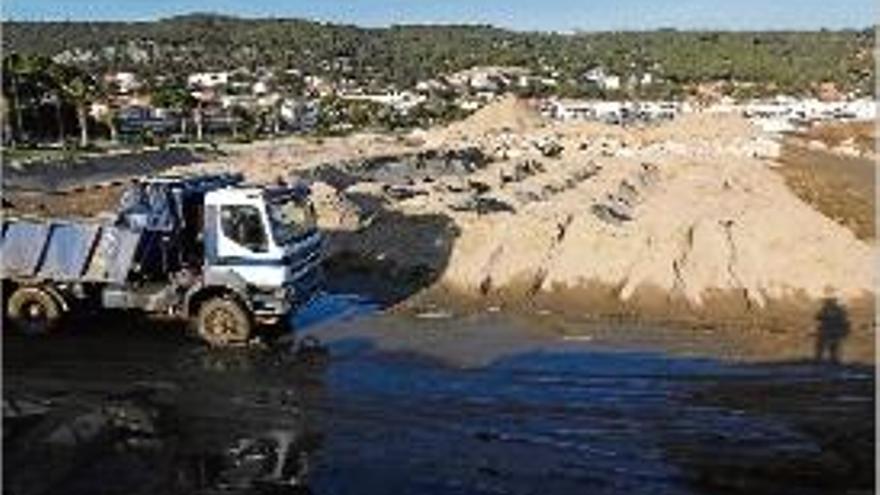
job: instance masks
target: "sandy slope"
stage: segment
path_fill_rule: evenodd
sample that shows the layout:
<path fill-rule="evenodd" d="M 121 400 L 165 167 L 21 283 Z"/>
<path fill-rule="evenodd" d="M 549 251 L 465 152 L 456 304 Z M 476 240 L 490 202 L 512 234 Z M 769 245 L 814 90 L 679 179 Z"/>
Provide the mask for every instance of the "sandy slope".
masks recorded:
<path fill-rule="evenodd" d="M 505 98 L 457 124 L 400 138 L 369 134 L 320 142 L 300 140 L 241 151 L 219 167 L 239 169 L 255 180 L 307 173 L 318 165 L 422 151 L 477 147 L 489 162 L 466 173 L 437 173 L 428 180 L 399 173 L 406 195 L 392 195 L 382 180 L 369 179 L 341 189 L 317 184 L 317 200 L 326 229 L 348 232 L 340 249 L 405 267 L 418 266 L 433 270 L 435 285 L 474 297 L 526 297 L 567 289 L 601 286 L 621 301 L 636 300 L 647 291 L 698 309 L 719 292 L 740 299 L 745 308 L 761 308 L 774 299 L 836 297 L 846 302 L 870 297 L 872 290 L 873 246 L 795 196 L 774 169 L 780 145 L 738 116 L 723 114 L 691 114 L 659 127 L 625 129 L 593 123 L 546 123 L 528 102 Z M 440 232 L 429 229 L 413 230 L 398 219 L 428 218 L 447 218 L 452 228 Z M 366 208 L 353 197 L 376 199 L 381 210 Z M 375 221 L 378 214 L 400 214 L 396 223 Z M 503 207 L 482 210 L 484 203 Z M 443 243 L 449 249 L 432 249 Z"/>

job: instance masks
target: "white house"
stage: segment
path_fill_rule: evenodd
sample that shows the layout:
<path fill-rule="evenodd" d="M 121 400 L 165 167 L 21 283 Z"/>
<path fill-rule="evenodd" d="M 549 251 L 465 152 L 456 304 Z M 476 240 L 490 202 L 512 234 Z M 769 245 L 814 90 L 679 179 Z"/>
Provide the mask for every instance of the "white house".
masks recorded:
<path fill-rule="evenodd" d="M 230 76 L 229 72 L 223 71 L 221 72 L 207 72 L 190 74 L 187 79 L 187 86 L 199 88 L 213 88 L 228 85 Z"/>
<path fill-rule="evenodd" d="M 604 90 L 616 90 L 620 88 L 621 84 L 621 80 L 620 76 L 606 72 L 606 71 L 603 67 L 599 66 L 586 71 L 581 77 L 586 83 L 594 84 Z"/>
<path fill-rule="evenodd" d="M 542 107 L 541 112 L 548 117 L 559 120 L 576 120 L 599 121 L 614 123 L 619 123 L 634 119 L 644 121 L 650 121 L 674 118 L 686 109 L 682 103 L 671 101 L 609 101 L 587 100 L 555 99 L 546 102 Z"/>
<path fill-rule="evenodd" d="M 105 103 L 99 102 L 94 102 L 90 104 L 89 112 L 89 116 L 97 120 L 102 120 L 110 111 L 109 105 Z"/>
<path fill-rule="evenodd" d="M 447 85 L 442 82 L 435 79 L 430 79 L 426 80 L 420 81 L 415 85 L 415 90 L 421 93 L 428 93 L 434 91 L 442 91 L 446 89 Z"/>
<path fill-rule="evenodd" d="M 602 89 L 609 90 L 616 90 L 620 88 L 621 84 L 621 80 L 620 76 L 609 74 L 602 80 L 599 84 Z"/>
<path fill-rule="evenodd" d="M 412 93 L 408 91 L 398 92 L 395 91 L 382 94 L 348 94 L 342 95 L 342 99 L 357 101 L 368 101 L 391 107 L 398 111 L 406 112 L 428 99 L 424 95 Z"/>
<path fill-rule="evenodd" d="M 119 94 L 129 94 L 140 86 L 137 76 L 131 72 L 116 72 L 114 73 L 108 73 L 105 77 L 105 81 L 112 83 L 116 86 Z"/>
<path fill-rule="evenodd" d="M 251 88 L 251 92 L 256 95 L 263 95 L 267 94 L 269 90 L 268 86 L 266 82 L 261 80 L 254 83 Z"/>
<path fill-rule="evenodd" d="M 282 100 L 279 109 L 280 116 L 287 126 L 294 129 L 303 130 L 312 128 L 317 124 L 320 111 L 318 103 L 314 101 L 301 100 L 289 98 Z"/>
<path fill-rule="evenodd" d="M 636 109 L 636 104 L 632 102 L 614 101 L 572 100 L 553 100 L 544 106 L 544 113 L 552 118 L 560 120 L 591 120 L 616 121 L 622 118 L 627 114 L 633 113 Z"/>
<path fill-rule="evenodd" d="M 312 75 L 306 75 L 303 80 L 308 91 L 323 97 L 332 94 L 336 91 L 335 85 L 330 81 L 320 76 Z"/>

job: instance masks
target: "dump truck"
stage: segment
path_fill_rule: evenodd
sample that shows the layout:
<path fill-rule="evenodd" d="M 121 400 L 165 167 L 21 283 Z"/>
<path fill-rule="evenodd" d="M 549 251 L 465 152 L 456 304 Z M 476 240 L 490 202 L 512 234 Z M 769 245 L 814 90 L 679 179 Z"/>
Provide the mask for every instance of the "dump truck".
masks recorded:
<path fill-rule="evenodd" d="M 301 183 L 258 186 L 245 184 L 241 175 L 219 174 L 186 177 L 160 176 L 135 181 L 123 192 L 117 211 L 86 219 L 38 218 L 3 218 L 0 242 L 0 282 L 3 286 L 4 318 L 11 328 L 32 334 L 51 332 L 62 325 L 67 315 L 82 310 L 131 310 L 188 319 L 204 341 L 216 347 L 246 343 L 265 325 L 285 325 L 291 313 L 314 297 L 321 285 L 322 234 L 317 229 L 308 186 Z"/>

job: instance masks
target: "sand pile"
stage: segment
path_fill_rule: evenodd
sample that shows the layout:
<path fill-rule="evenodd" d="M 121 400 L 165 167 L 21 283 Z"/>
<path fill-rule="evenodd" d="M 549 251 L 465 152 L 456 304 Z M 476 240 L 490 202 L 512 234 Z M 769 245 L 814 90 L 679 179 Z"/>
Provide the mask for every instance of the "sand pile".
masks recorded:
<path fill-rule="evenodd" d="M 325 231 L 354 231 L 362 227 L 367 220 L 362 209 L 348 197 L 324 182 L 313 182 L 310 187 L 312 200 L 316 211 L 319 228 Z"/>
<path fill-rule="evenodd" d="M 660 126 L 650 127 L 637 131 L 637 136 L 647 143 L 653 142 L 689 140 L 698 140 L 725 141 L 747 139 L 760 136 L 760 130 L 752 125 L 748 120 L 736 113 L 685 113 L 670 122 Z"/>
<path fill-rule="evenodd" d="M 457 139 L 471 139 L 476 136 L 501 132 L 522 132 L 526 130 L 534 129 L 546 124 L 545 120 L 534 106 L 527 101 L 511 95 L 507 95 L 498 100 L 487 105 L 464 120 L 450 125 L 440 133 L 434 135 L 433 143 L 438 145 L 436 137 L 442 141 L 447 141 Z"/>
<path fill-rule="evenodd" d="M 804 131 L 794 134 L 814 146 L 818 146 L 822 149 L 829 149 L 846 155 L 872 157 L 876 151 L 877 135 L 874 121 L 859 121 L 855 122 L 836 122 L 818 123 Z"/>
<path fill-rule="evenodd" d="M 798 140 L 786 140 L 776 171 L 784 177 L 789 188 L 799 197 L 829 218 L 850 229 L 861 239 L 870 240 L 875 239 L 875 214 L 876 188 L 874 177 L 876 170 L 876 161 L 866 158 L 847 157 L 831 152 L 813 150 L 802 146 Z"/>
<path fill-rule="evenodd" d="M 291 137 L 238 145 L 225 145 L 223 149 L 226 155 L 214 161 L 201 163 L 169 170 L 171 174 L 182 174 L 202 172 L 209 173 L 234 171 L 243 173 L 248 181 L 259 183 L 269 183 L 289 177 L 291 174 L 324 164 L 355 160 L 366 160 L 377 157 L 415 152 L 420 145 L 414 141 L 381 134 L 364 133 L 342 137 Z"/>
<path fill-rule="evenodd" d="M 615 299 L 635 305 L 681 303 L 670 307 L 700 309 L 724 295 L 723 305 L 733 303 L 746 310 L 766 307 L 770 301 L 833 296 L 849 301 L 866 297 L 872 292 L 872 247 L 794 195 L 774 169 L 778 145 L 740 116 L 723 114 L 695 114 L 659 127 L 627 131 L 598 124 L 537 126 L 511 134 L 470 136 L 500 160 L 472 179 L 488 186 L 489 192 L 471 193 L 481 199 L 503 200 L 511 209 L 489 214 L 445 209 L 461 230 L 448 259 L 442 261 L 440 284 L 456 292 L 481 297 L 518 299 L 599 286 Z M 440 211 L 449 193 L 419 198 L 419 207 Z M 548 159 L 536 144 L 553 138 L 564 151 Z"/>
<path fill-rule="evenodd" d="M 323 225 L 334 233 L 332 252 L 354 253 L 369 262 L 400 266 L 408 273 L 429 273 L 432 285 L 477 299 L 522 300 L 565 293 L 582 294 L 574 302 L 588 312 L 599 304 L 597 289 L 607 301 L 619 301 L 638 309 L 657 307 L 678 311 L 731 306 L 748 311 L 774 305 L 774 301 L 833 296 L 849 302 L 872 294 L 873 247 L 796 196 L 776 171 L 778 143 L 735 114 L 691 114 L 659 127 L 629 129 L 596 124 L 546 123 L 528 103 L 508 97 L 445 129 L 424 132 L 420 151 L 433 150 L 435 160 L 450 160 L 449 150 L 477 149 L 490 160 L 475 167 L 465 163 L 472 154 L 454 155 L 458 167 L 438 167 L 437 177 L 415 174 L 404 182 L 384 183 L 381 177 L 335 188 L 322 184 L 315 188 Z M 306 144 L 293 151 L 273 151 L 280 161 L 265 154 L 245 162 L 264 171 L 294 172 L 338 158 L 357 159 L 380 150 L 390 153 L 408 147 L 361 137 Z M 306 158 L 296 164 L 285 153 Z M 363 205 L 373 205 L 374 210 L 365 214 Z M 425 168 L 419 160 L 411 166 Z"/>
<path fill-rule="evenodd" d="M 738 293 L 747 306 L 763 307 L 768 301 L 805 295 L 814 299 L 832 295 L 845 299 L 859 298 L 872 291 L 872 248 L 795 197 L 779 177 L 758 162 L 732 160 L 713 164 L 663 163 L 663 177 L 649 187 L 642 187 L 634 169 L 630 182 L 641 197 L 629 220 L 614 222 L 597 214 L 593 207 L 606 198 L 584 187 L 567 192 L 548 204 L 534 204 L 519 213 L 467 224 L 456 244 L 443 282 L 464 293 L 520 292 L 516 296 L 531 296 L 537 292 L 599 285 L 612 287 L 623 302 L 647 290 L 658 291 L 698 308 L 714 290 Z"/>

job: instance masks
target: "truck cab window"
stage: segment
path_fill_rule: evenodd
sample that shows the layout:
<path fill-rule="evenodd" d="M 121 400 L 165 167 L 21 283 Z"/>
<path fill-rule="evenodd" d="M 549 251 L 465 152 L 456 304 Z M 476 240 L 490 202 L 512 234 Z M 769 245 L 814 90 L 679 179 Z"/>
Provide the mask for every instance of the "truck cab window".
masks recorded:
<path fill-rule="evenodd" d="M 266 234 L 260 212 L 254 205 L 224 205 L 221 209 L 221 227 L 224 236 L 233 241 L 255 252 L 264 252 L 268 250 Z"/>

